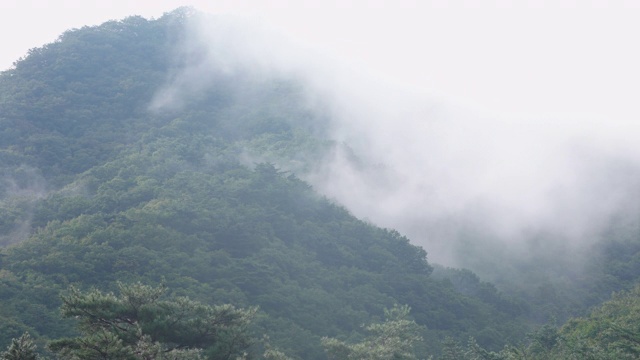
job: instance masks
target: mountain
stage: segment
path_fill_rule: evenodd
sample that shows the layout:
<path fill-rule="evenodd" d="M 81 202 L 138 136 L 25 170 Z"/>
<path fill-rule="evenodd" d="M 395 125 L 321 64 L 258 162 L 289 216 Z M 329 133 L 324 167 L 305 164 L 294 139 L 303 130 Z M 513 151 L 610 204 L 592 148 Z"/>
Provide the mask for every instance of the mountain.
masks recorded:
<path fill-rule="evenodd" d="M 74 334 L 73 322 L 59 318 L 59 294 L 72 286 L 113 291 L 119 282 L 165 283 L 174 295 L 184 295 L 207 304 L 230 303 L 241 307 L 259 306 L 261 312 L 253 330 L 257 335 L 268 334 L 275 345 L 299 359 L 324 359 L 320 339 L 325 336 L 356 340 L 364 337 L 361 325 L 383 317 L 384 309 L 399 304 L 408 304 L 425 340 L 419 355 L 438 354 L 441 340 L 448 336 L 464 340 L 473 335 L 481 345 L 493 349 L 520 340 L 529 327 L 527 303 L 507 297 L 469 271 L 456 272 L 456 276 L 434 277 L 425 251 L 394 230 L 383 229 L 354 217 L 344 208 L 320 195 L 297 175 L 342 145 L 331 140 L 324 131 L 328 115 L 309 103 L 303 83 L 279 74 L 264 76 L 240 67 L 232 71 L 216 63 L 201 75 L 207 80 L 184 85 L 179 78 L 189 72 L 200 48 L 188 48 L 190 20 L 200 15 L 188 9 L 179 9 L 153 21 L 138 17 L 67 31 L 55 42 L 33 50 L 0 76 L 0 167 L 2 174 L 0 197 L 0 238 L 4 247 L 0 255 L 0 347 L 27 330 L 40 342 Z"/>

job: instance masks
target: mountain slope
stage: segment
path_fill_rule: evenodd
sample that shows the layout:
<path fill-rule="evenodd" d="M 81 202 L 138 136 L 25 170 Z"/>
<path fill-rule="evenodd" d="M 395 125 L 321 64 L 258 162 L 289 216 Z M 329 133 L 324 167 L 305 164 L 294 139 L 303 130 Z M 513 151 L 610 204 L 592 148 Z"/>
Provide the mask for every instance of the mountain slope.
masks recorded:
<path fill-rule="evenodd" d="M 71 285 L 113 290 L 116 281 L 165 282 L 175 293 L 208 303 L 230 302 L 239 306 L 259 305 L 262 313 L 254 331 L 269 334 L 274 344 L 302 359 L 323 359 L 320 337 L 362 338 L 361 325 L 379 317 L 394 304 L 408 304 L 416 321 L 423 326 L 424 356 L 438 352 L 438 341 L 448 335 L 463 339 L 474 335 L 482 345 L 497 349 L 508 340 L 517 341 L 528 326 L 520 317 L 525 311 L 522 305 L 499 294 L 494 287 L 483 286 L 483 295 L 459 292 L 449 280 L 432 279 L 426 252 L 395 231 L 377 228 L 352 216 L 345 209 L 316 194 L 308 184 L 263 159 L 277 159 L 291 168 L 309 166 L 336 145 L 322 135 L 323 115 L 306 106 L 302 87 L 292 79 L 252 76 L 250 72 L 215 73 L 215 81 L 187 94 L 181 106 L 157 109 L 151 105 L 164 84 L 185 66 L 183 57 L 173 55 L 185 37 L 185 29 L 192 13 L 183 8 L 154 21 L 135 17 L 67 32 L 55 43 L 33 50 L 12 69 L 0 74 L 0 166 L 3 175 L 0 234 L 5 245 L 0 257 L 1 346 L 27 329 L 43 341 L 72 333 L 72 324 L 58 319 L 59 293 Z"/>

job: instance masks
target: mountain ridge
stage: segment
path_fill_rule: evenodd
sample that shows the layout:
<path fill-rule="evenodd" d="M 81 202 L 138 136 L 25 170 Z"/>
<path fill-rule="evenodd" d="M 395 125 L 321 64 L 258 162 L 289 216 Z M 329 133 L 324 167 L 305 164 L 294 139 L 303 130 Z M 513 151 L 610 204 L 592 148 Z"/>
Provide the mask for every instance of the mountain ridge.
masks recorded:
<path fill-rule="evenodd" d="M 58 293 L 71 285 L 112 290 L 117 281 L 157 283 L 164 280 L 174 292 L 206 303 L 227 302 L 243 306 L 261 305 L 261 317 L 254 331 L 268 333 L 275 344 L 300 359 L 324 359 L 320 337 L 362 338 L 360 325 L 382 316 L 383 310 L 397 303 L 409 305 L 426 341 L 420 351 L 425 355 L 438 353 L 440 339 L 449 334 L 461 339 L 474 335 L 483 346 L 498 348 L 509 340 L 516 341 L 530 325 L 522 319 L 524 305 L 499 293 L 494 287 L 484 287 L 484 298 L 462 294 L 448 280 L 432 279 L 426 252 L 395 231 L 377 228 L 352 216 L 347 210 L 314 192 L 310 185 L 268 161 L 275 160 L 300 168 L 339 145 L 317 134 L 326 115 L 306 108 L 299 84 L 290 79 L 244 77 L 240 73 L 223 75 L 174 110 L 150 111 L 149 106 L 177 64 L 169 57 L 189 16 L 179 9 L 153 21 L 135 17 L 65 32 L 58 41 L 35 50 L 0 75 L 0 112 L 3 188 L 1 200 L 3 249 L 0 266 L 0 296 L 3 300 L 0 347 L 27 329 L 40 341 L 73 334 L 71 322 L 57 318 Z M 481 286 L 479 280 L 470 277 L 470 286 Z"/>

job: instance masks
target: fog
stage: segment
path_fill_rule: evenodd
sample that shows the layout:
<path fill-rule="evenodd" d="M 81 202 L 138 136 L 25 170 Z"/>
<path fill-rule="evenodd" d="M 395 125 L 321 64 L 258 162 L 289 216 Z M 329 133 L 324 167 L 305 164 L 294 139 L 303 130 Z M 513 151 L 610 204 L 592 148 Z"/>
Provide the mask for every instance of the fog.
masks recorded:
<path fill-rule="evenodd" d="M 430 260 L 449 265 L 474 267 L 468 244 L 477 240 L 479 246 L 508 252 L 513 259 L 532 251 L 531 241 L 542 233 L 549 245 L 582 250 L 598 239 L 613 217 L 625 213 L 637 218 L 640 159 L 640 145 L 637 141 L 639 111 L 635 103 L 640 75 L 635 65 L 638 55 L 629 49 L 627 17 L 618 18 L 592 10 L 580 14 L 563 8 L 547 14 L 541 9 L 511 13 L 506 18 L 484 10 L 473 16 L 466 8 L 451 25 L 439 21 L 426 28 L 438 33 L 457 30 L 443 38 L 454 49 L 447 51 L 433 33 L 408 36 L 404 38 L 386 39 L 383 30 L 371 34 L 393 66 L 381 66 L 381 59 L 372 59 L 370 64 L 311 42 L 267 21 L 228 16 L 196 17 L 176 55 L 182 70 L 168 75 L 167 83 L 154 100 L 153 109 L 180 106 L 181 100 L 225 75 L 247 72 L 253 78 L 288 77 L 305 83 L 307 106 L 330 115 L 329 134 L 336 145 L 331 153 L 309 173 L 299 174 L 320 192 L 348 208 L 355 215 L 382 227 L 395 228 L 428 251 Z M 432 54 L 435 58 L 418 71 L 412 54 L 392 45 L 394 41 L 413 41 L 425 47 L 423 60 Z M 439 64 L 444 75 L 446 80 L 438 79 Z M 384 20 L 384 13 L 376 13 L 377 19 Z M 419 19 L 409 18 L 407 27 Z"/>
<path fill-rule="evenodd" d="M 13 169 L 12 176 L 5 174 L 0 177 L 0 212 L 3 220 L 1 225 L 5 230 L 4 234 L 0 235 L 0 246 L 4 246 L 20 242 L 28 238 L 32 230 L 31 225 L 38 200 L 45 198 L 48 194 L 46 181 L 39 171 L 32 167 L 25 165 L 21 165 Z"/>
<path fill-rule="evenodd" d="M 339 201 L 356 214 L 378 225 L 395 228 L 408 235 L 413 242 L 425 247 L 433 260 L 450 265 L 465 265 L 465 259 L 458 258 L 460 228 L 471 228 L 503 245 L 523 252 L 522 244 L 534 233 L 551 233 L 553 238 L 579 246 L 588 245 L 595 240 L 614 214 L 633 205 L 640 184 L 637 171 L 638 154 L 633 145 L 633 128 L 613 134 L 608 127 L 616 121 L 608 119 L 596 128 L 582 127 L 580 123 L 561 119 L 512 119 L 480 114 L 454 104 L 438 102 L 428 98 L 413 97 L 396 90 L 392 93 L 372 93 L 370 86 L 358 92 L 354 99 L 341 94 L 341 104 L 335 109 L 333 135 L 335 139 L 348 145 L 364 164 L 350 160 L 352 153 L 339 151 L 309 180 L 323 193 Z"/>

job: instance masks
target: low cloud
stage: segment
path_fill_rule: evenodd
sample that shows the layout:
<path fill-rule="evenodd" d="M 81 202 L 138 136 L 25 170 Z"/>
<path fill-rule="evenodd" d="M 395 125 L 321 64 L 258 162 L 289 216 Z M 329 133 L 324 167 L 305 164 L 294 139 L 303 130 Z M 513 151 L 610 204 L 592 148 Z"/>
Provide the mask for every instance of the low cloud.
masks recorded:
<path fill-rule="evenodd" d="M 175 57 L 181 62 L 151 106 L 155 109 L 177 107 L 200 90 L 231 74 L 241 74 L 252 79 L 285 77 L 303 82 L 307 90 L 305 106 L 329 115 L 328 134 L 336 146 L 312 171 L 299 175 L 309 181 L 320 192 L 342 204 L 356 215 L 380 226 L 398 229 L 427 250 L 432 260 L 450 265 L 468 265 L 460 249 L 464 244 L 459 230 L 463 228 L 478 232 L 478 240 L 525 253 L 532 234 L 550 234 L 547 238 L 582 247 L 596 241 L 613 216 L 623 213 L 638 213 L 636 206 L 640 181 L 640 147 L 634 137 L 636 126 L 617 109 L 612 109 L 610 117 L 578 110 L 564 116 L 561 112 L 528 114 L 483 110 L 458 103 L 452 97 L 421 93 L 415 89 L 329 59 L 279 35 L 267 26 L 250 24 L 237 18 L 215 17 L 195 17 Z"/>

